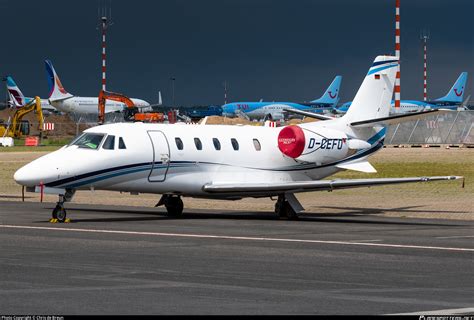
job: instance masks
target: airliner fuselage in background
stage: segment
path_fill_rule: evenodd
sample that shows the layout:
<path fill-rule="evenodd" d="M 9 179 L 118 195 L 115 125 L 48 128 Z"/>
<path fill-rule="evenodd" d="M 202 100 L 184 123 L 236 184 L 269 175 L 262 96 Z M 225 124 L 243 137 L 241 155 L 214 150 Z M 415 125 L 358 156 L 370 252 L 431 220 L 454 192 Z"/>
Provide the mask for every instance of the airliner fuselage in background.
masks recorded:
<path fill-rule="evenodd" d="M 395 107 L 395 101 L 391 100 L 390 114 L 400 114 L 432 110 L 440 108 L 452 110 L 464 110 L 467 108 L 462 105 L 468 76 L 468 72 L 462 72 L 452 87 L 446 95 L 435 100 L 429 101 L 405 100 L 401 100 L 399 109 Z M 352 102 L 347 102 L 334 110 L 339 113 L 346 113 Z"/>
<path fill-rule="evenodd" d="M 259 120 L 263 119 L 268 120 L 280 120 L 285 118 L 287 114 L 286 109 L 293 109 L 313 112 L 314 113 L 331 113 L 339 100 L 339 93 L 342 80 L 342 76 L 336 76 L 323 95 L 318 99 L 308 102 L 301 103 L 289 102 L 235 102 L 226 104 L 222 106 L 223 112 L 223 116 L 231 117 L 235 117 L 240 115 L 244 115 L 250 119 L 254 119 Z"/>
<path fill-rule="evenodd" d="M 393 93 L 396 69 L 399 61 L 396 57 L 378 56 L 360 88 L 349 111 L 341 119 L 312 114 L 323 121 L 279 128 L 247 126 L 182 125 L 139 123 L 120 123 L 98 126 L 87 130 L 68 145 L 36 160 L 19 169 L 14 176 L 16 182 L 29 188 L 41 189 L 46 192 L 59 194 L 60 199 L 53 211 L 53 220 L 66 221 L 64 202 L 71 200 L 76 190 L 108 190 L 138 193 L 154 193 L 163 195 L 157 205 L 165 205 L 169 216 L 179 216 L 183 211 L 182 197 L 235 200 L 250 197 L 278 197 L 274 211 L 281 217 L 295 218 L 303 208 L 294 194 L 299 192 L 332 190 L 389 184 L 459 179 L 454 176 L 400 178 L 321 180 L 341 170 L 352 170 L 370 173 L 375 171 L 367 159 L 371 155 L 382 148 L 387 125 L 395 122 L 410 121 L 433 113 L 450 111 L 434 111 L 404 116 L 388 117 L 390 99 Z"/>
<path fill-rule="evenodd" d="M 98 114 L 98 97 L 81 97 L 72 95 L 65 90 L 50 60 L 45 60 L 46 69 L 49 88 L 50 88 L 49 101 L 52 105 L 60 111 L 65 113 L 88 114 Z M 105 113 L 121 112 L 127 109 L 127 107 L 124 103 L 111 101 L 106 101 L 105 108 Z M 151 107 L 150 103 L 141 99 L 131 98 L 132 102 L 142 111 L 149 111 Z"/>

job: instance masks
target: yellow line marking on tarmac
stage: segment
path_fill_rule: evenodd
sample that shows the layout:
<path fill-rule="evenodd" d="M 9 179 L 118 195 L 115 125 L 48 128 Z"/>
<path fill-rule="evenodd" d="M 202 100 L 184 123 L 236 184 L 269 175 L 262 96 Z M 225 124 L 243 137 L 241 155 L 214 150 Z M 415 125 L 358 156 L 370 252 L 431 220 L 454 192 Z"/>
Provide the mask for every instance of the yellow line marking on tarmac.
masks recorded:
<path fill-rule="evenodd" d="M 236 240 L 251 241 L 283 242 L 296 243 L 314 243 L 323 244 L 348 245 L 399 248 L 423 249 L 432 250 L 456 251 L 465 252 L 474 252 L 474 248 L 437 247 L 433 246 L 401 245 L 394 244 L 376 243 L 357 242 L 339 241 L 311 240 L 299 239 L 256 237 L 232 236 L 215 235 L 195 234 L 160 233 L 152 232 L 123 231 L 119 230 L 87 229 L 52 227 L 39 227 L 31 226 L 9 225 L 0 225 L 0 228 L 25 229 L 38 230 L 65 231 L 75 232 L 94 233 L 122 234 L 129 235 L 143 235 L 150 236 L 173 237 L 193 238 L 210 239 Z"/>

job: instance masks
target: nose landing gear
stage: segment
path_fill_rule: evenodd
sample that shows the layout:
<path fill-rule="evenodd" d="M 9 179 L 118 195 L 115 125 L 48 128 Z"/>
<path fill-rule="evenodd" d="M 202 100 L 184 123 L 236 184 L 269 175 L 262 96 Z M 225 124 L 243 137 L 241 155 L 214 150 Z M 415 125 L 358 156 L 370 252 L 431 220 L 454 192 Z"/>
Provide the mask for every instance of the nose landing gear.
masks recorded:
<path fill-rule="evenodd" d="M 66 191 L 64 195 L 59 194 L 59 200 L 56 205 L 52 212 L 52 217 L 50 220 L 51 223 L 66 223 L 71 222 L 69 221 L 71 220 L 66 218 L 67 214 L 66 210 L 64 207 L 64 203 L 67 202 L 71 201 L 75 193 L 75 190 L 71 189 L 66 189 Z"/>

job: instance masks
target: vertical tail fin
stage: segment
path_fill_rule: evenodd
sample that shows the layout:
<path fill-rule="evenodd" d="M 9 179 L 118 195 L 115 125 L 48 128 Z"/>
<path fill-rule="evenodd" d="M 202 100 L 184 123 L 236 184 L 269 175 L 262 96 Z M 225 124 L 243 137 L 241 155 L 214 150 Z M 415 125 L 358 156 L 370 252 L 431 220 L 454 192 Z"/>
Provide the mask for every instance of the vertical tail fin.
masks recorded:
<path fill-rule="evenodd" d="M 389 116 L 391 100 L 393 94 L 398 62 L 398 58 L 394 56 L 377 56 L 370 68 L 349 109 L 342 119 L 348 123 L 353 122 L 385 117 Z"/>
<path fill-rule="evenodd" d="M 311 103 L 325 103 L 335 105 L 338 103 L 339 99 L 339 93 L 340 87 L 342 80 L 342 76 L 336 76 L 332 82 L 323 95 L 319 99 L 311 101 Z"/>
<path fill-rule="evenodd" d="M 13 105 L 13 106 L 18 108 L 24 106 L 27 102 L 24 95 L 23 94 L 11 76 L 7 76 L 6 78 L 7 84 L 7 88 L 8 94 Z"/>
<path fill-rule="evenodd" d="M 446 96 L 445 96 L 435 100 L 438 101 L 443 101 L 457 103 L 462 103 L 467 81 L 468 76 L 468 72 L 462 72 L 455 83 Z"/>
<path fill-rule="evenodd" d="M 73 96 L 64 89 L 59 78 L 56 73 L 52 63 L 50 60 L 45 60 L 45 64 L 48 83 L 49 89 L 49 100 L 52 101 L 64 100 Z"/>

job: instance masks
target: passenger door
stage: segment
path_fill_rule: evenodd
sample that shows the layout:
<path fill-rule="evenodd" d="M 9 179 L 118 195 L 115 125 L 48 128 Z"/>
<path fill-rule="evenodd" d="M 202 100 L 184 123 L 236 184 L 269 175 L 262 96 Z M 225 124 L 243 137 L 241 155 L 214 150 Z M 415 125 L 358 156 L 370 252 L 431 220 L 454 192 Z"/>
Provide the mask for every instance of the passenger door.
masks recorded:
<path fill-rule="evenodd" d="M 159 131 L 148 131 L 149 136 L 152 144 L 153 152 L 153 164 L 148 179 L 151 182 L 161 182 L 165 181 L 167 172 L 169 168 L 170 162 L 170 150 L 168 142 L 166 137 L 163 132 Z"/>

